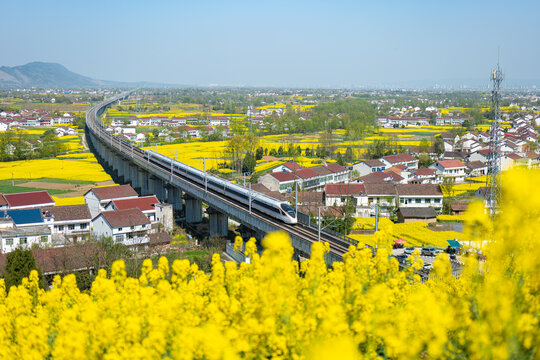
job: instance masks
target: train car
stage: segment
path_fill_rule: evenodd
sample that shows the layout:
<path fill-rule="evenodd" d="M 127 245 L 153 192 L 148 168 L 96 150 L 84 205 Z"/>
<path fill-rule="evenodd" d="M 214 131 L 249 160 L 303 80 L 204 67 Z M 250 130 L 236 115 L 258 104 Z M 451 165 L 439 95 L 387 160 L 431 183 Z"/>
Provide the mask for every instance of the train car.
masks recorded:
<path fill-rule="evenodd" d="M 201 186 L 220 194 L 224 195 L 248 206 L 251 198 L 251 207 L 261 212 L 286 223 L 293 224 L 297 223 L 297 218 L 294 209 L 286 202 L 280 201 L 255 191 L 251 191 L 239 185 L 209 174 L 197 169 L 150 150 L 145 150 L 146 155 L 152 162 L 157 164 L 161 167 L 168 170 L 173 166 L 173 172 L 177 175 L 183 176 L 197 183 Z"/>

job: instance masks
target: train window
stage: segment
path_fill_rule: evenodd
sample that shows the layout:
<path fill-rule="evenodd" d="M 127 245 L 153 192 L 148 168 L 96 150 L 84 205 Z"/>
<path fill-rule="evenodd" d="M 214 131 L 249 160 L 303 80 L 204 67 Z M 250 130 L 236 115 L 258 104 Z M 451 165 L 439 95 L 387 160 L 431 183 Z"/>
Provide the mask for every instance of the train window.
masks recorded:
<path fill-rule="evenodd" d="M 290 215 L 290 216 L 295 217 L 295 212 L 293 208 L 289 205 L 285 203 L 282 203 L 281 205 L 281 209 Z"/>

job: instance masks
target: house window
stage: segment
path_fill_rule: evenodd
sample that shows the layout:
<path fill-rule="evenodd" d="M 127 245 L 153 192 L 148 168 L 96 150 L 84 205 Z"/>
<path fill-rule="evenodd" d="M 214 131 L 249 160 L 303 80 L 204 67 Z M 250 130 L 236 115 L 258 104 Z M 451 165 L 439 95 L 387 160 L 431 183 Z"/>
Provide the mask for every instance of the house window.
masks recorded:
<path fill-rule="evenodd" d="M 48 236 L 41 236 L 41 239 L 40 239 L 42 243 L 44 243 L 48 242 Z"/>
<path fill-rule="evenodd" d="M 119 230 L 117 231 L 122 231 L 123 228 L 121 227 L 117 229 Z"/>
<path fill-rule="evenodd" d="M 420 198 L 416 198 L 418 199 L 415 199 L 415 201 L 418 205 L 419 204 L 422 202 Z"/>
<path fill-rule="evenodd" d="M 19 239 L 20 245 L 28 244 L 27 243 L 27 239 L 26 237 L 22 237 Z"/>
<path fill-rule="evenodd" d="M 116 235 L 115 238 L 115 242 L 122 242 L 123 240 L 123 235 Z"/>
<path fill-rule="evenodd" d="M 135 228 L 135 226 L 131 226 L 131 230 L 134 230 Z"/>
<path fill-rule="evenodd" d="M 64 226 L 63 225 L 59 225 L 58 228 L 59 231 L 63 231 L 64 230 Z"/>
<path fill-rule="evenodd" d="M 434 201 L 434 203 L 440 203 L 441 199 L 439 198 L 433 199 Z"/>
<path fill-rule="evenodd" d="M 75 226 L 73 224 L 69 224 L 71 225 L 68 225 L 68 230 L 74 230 Z"/>
<path fill-rule="evenodd" d="M 86 223 L 82 223 L 81 225 L 80 223 L 80 229 L 86 229 L 87 228 L 87 224 Z"/>
<path fill-rule="evenodd" d="M 6 239 L 6 245 L 9 246 L 13 245 L 13 239 L 9 238 L 11 239 Z"/>
<path fill-rule="evenodd" d="M 400 203 L 403 204 L 405 203 L 405 199 L 401 198 L 400 199 Z"/>

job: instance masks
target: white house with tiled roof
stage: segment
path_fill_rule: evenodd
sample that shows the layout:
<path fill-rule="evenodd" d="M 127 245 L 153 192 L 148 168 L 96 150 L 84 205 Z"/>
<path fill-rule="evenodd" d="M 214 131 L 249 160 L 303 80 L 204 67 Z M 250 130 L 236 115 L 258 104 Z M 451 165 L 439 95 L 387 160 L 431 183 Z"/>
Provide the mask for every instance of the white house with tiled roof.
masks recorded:
<path fill-rule="evenodd" d="M 117 186 L 95 187 L 84 194 L 85 201 L 89 208 L 91 213 L 92 217 L 96 216 L 105 209 L 105 207 L 110 201 L 118 199 L 137 198 L 138 196 L 137 192 L 129 185 L 121 185 Z"/>
<path fill-rule="evenodd" d="M 445 178 L 451 178 L 454 183 L 462 183 L 465 181 L 466 173 L 466 165 L 462 161 L 455 159 L 450 160 L 441 160 L 437 161 L 429 166 L 429 168 L 436 170 L 437 180 L 442 183 Z"/>
<path fill-rule="evenodd" d="M 409 169 L 413 170 L 414 169 L 418 169 L 418 160 L 411 155 L 407 153 L 385 156 L 380 159 L 379 160 L 385 164 L 387 168 L 392 167 L 398 165 L 405 165 Z"/>
<path fill-rule="evenodd" d="M 125 210 L 103 211 L 92 220 L 92 233 L 97 237 L 110 237 L 116 243 L 121 243 L 127 245 L 135 245 L 149 243 L 148 232 L 151 228 L 150 221 L 144 213 L 138 209 L 127 209 Z"/>

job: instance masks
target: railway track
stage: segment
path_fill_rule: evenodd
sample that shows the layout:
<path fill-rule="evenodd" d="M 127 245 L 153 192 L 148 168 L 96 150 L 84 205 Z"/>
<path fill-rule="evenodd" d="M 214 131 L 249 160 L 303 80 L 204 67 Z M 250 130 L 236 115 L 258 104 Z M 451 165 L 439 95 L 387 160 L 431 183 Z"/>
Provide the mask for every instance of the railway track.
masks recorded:
<path fill-rule="evenodd" d="M 128 96 L 132 92 L 127 92 L 116 96 L 101 103 L 94 105 L 87 111 L 86 118 L 86 124 L 91 133 L 101 141 L 117 151 L 125 158 L 137 159 L 152 167 L 158 172 L 165 172 L 170 176 L 170 180 L 175 179 L 205 192 L 218 199 L 229 206 L 242 211 L 250 213 L 250 215 L 270 224 L 277 229 L 308 242 L 309 243 L 318 242 L 318 233 L 315 229 L 298 224 L 287 224 L 273 218 L 254 209 L 250 212 L 247 205 L 239 203 L 233 199 L 216 192 L 211 189 L 206 188 L 201 184 L 191 179 L 177 169 L 175 170 L 171 158 L 171 167 L 166 167 L 154 161 L 141 149 L 107 132 L 98 121 L 98 116 L 101 111 L 111 104 Z M 321 240 L 329 243 L 330 247 L 329 251 L 340 258 L 347 251 L 350 244 L 340 239 L 334 237 L 322 231 L 320 235 Z"/>

